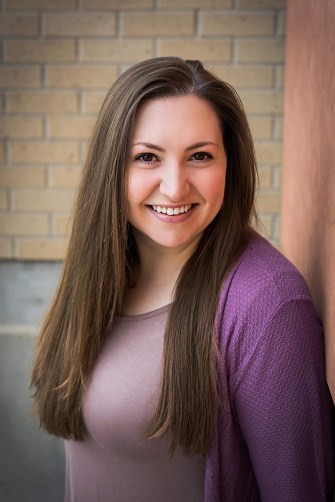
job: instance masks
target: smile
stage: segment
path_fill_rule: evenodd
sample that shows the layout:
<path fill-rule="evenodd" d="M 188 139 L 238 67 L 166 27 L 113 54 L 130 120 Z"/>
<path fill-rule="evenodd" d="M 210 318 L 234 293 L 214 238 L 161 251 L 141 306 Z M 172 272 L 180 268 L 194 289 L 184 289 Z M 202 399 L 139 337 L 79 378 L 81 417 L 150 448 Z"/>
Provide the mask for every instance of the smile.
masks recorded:
<path fill-rule="evenodd" d="M 156 212 L 166 214 L 171 216 L 174 215 L 178 215 L 183 213 L 187 213 L 192 207 L 192 203 L 187 205 L 178 207 L 165 207 L 157 205 L 153 205 L 151 206 Z"/>

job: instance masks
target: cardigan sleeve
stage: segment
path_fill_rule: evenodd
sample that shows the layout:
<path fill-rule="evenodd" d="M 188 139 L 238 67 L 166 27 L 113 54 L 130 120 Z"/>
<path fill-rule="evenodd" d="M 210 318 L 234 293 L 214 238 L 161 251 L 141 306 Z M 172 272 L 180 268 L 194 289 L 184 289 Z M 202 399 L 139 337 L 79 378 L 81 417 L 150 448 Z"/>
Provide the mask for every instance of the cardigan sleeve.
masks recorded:
<path fill-rule="evenodd" d="M 322 328 L 311 302 L 305 298 L 294 298 L 286 301 L 279 305 L 256 336 L 252 336 L 250 346 L 244 353 L 239 367 L 230 376 L 230 393 L 235 416 L 248 449 L 251 461 L 259 487 L 262 502 L 319 502 L 332 500 L 334 483 L 333 439 L 332 420 L 333 406 L 325 379 L 324 354 Z"/>

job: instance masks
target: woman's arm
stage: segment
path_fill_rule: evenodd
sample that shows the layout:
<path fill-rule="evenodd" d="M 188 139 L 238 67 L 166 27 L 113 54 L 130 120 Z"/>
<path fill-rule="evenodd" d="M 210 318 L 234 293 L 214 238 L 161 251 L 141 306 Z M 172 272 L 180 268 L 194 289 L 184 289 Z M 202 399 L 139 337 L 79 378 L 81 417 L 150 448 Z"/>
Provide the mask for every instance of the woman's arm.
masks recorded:
<path fill-rule="evenodd" d="M 231 377 L 230 385 L 233 395 L 236 417 L 249 450 L 251 461 L 259 486 L 262 502 L 319 502 L 332 500 L 334 485 L 334 470 L 332 416 L 333 408 L 328 388 L 325 380 L 324 353 L 322 329 L 311 302 L 305 298 L 297 298 L 283 303 L 270 318 L 243 359 L 243 364 Z"/>

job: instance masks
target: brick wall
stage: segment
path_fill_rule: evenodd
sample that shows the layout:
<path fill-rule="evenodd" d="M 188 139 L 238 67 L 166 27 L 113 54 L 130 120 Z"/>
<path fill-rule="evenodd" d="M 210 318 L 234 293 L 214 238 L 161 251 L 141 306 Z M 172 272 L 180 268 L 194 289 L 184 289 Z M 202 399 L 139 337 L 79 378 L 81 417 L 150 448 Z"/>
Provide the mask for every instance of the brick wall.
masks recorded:
<path fill-rule="evenodd" d="M 279 244 L 280 175 L 282 138 L 283 77 L 286 0 L 5 0 L 0 1 L 0 28 L 2 65 L 0 71 L 1 102 L 0 133 L 2 141 L 0 149 L 0 259 L 58 260 L 63 258 L 70 226 L 69 217 L 89 138 L 99 107 L 107 90 L 118 75 L 132 63 L 155 56 L 174 55 L 201 60 L 221 77 L 236 87 L 245 105 L 255 140 L 261 185 L 258 206 L 264 227 L 263 231 L 275 244 Z"/>

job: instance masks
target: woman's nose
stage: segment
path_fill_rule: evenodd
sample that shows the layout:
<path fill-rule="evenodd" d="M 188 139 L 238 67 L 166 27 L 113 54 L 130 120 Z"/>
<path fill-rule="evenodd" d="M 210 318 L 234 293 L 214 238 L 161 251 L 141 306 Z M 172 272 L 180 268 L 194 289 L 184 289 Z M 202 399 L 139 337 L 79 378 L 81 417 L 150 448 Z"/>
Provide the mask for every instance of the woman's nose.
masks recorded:
<path fill-rule="evenodd" d="M 160 186 L 160 192 L 172 201 L 176 202 L 180 202 L 184 201 L 190 190 L 190 186 L 187 173 L 187 170 L 184 166 L 177 164 L 167 166 L 163 169 L 162 174 Z"/>

